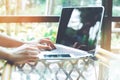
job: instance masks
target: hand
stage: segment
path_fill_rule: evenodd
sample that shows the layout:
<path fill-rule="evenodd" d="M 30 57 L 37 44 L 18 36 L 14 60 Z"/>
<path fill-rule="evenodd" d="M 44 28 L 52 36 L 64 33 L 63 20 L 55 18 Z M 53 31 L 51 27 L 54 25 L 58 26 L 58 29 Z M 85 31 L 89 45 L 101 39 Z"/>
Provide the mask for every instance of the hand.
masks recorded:
<path fill-rule="evenodd" d="M 16 48 L 16 50 L 12 51 L 12 55 L 11 53 L 10 57 L 8 61 L 12 62 L 12 63 L 17 65 L 26 63 L 30 62 L 34 62 L 38 60 L 38 57 L 37 56 L 40 52 L 38 48 L 33 45 L 28 44 L 30 45 L 27 44 L 25 44 L 20 47 Z"/>
<path fill-rule="evenodd" d="M 41 49 L 46 50 L 51 50 L 56 48 L 54 44 L 55 43 L 51 43 L 53 42 L 48 38 L 44 38 L 44 39 L 39 40 L 35 42 L 32 42 L 32 44 L 35 44 L 41 51 Z"/>

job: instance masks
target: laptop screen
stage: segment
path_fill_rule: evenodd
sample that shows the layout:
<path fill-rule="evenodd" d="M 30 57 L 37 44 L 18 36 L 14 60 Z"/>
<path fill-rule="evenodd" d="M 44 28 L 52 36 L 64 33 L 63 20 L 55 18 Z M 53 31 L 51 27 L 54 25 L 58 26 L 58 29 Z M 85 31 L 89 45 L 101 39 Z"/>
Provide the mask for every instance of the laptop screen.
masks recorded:
<path fill-rule="evenodd" d="M 59 25 L 58 33 L 56 41 L 56 43 L 65 45 L 70 46 L 75 48 L 84 50 L 85 51 L 93 51 L 93 53 L 95 49 L 97 44 L 98 36 L 99 32 L 101 29 L 101 25 L 103 14 L 103 7 L 77 7 L 75 8 L 63 8 L 62 11 L 60 20 Z"/>

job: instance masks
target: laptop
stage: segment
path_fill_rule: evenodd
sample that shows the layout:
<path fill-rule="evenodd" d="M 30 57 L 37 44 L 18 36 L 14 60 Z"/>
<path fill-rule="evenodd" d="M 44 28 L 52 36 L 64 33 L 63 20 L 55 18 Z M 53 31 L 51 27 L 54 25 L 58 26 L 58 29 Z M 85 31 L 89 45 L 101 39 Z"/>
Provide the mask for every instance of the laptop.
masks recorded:
<path fill-rule="evenodd" d="M 78 58 L 90 56 L 94 56 L 95 53 L 96 55 L 96 49 L 98 45 L 99 34 L 101 29 L 101 26 L 103 18 L 104 10 L 103 6 L 99 6 L 101 7 L 75 7 L 63 8 L 62 11 L 59 23 L 58 34 L 57 32 L 56 42 L 55 47 L 56 45 L 56 49 L 51 51 L 42 51 L 40 55 L 39 56 L 40 59 L 65 59 Z"/>

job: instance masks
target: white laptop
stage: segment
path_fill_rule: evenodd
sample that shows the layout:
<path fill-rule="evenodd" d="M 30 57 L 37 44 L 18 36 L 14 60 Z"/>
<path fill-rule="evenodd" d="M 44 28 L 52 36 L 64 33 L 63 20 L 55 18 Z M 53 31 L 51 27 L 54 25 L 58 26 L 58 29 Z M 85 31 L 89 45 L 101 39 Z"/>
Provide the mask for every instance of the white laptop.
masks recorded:
<path fill-rule="evenodd" d="M 56 49 L 51 51 L 43 51 L 39 56 L 40 59 L 64 59 L 79 58 L 89 56 L 94 56 L 95 52 L 96 54 L 96 49 L 98 45 L 98 39 L 101 28 L 102 21 L 104 12 L 104 8 L 101 6 L 99 7 L 75 7 L 63 8 L 62 11 L 59 23 L 58 33 L 57 35 L 56 42 L 55 47 L 56 45 Z"/>

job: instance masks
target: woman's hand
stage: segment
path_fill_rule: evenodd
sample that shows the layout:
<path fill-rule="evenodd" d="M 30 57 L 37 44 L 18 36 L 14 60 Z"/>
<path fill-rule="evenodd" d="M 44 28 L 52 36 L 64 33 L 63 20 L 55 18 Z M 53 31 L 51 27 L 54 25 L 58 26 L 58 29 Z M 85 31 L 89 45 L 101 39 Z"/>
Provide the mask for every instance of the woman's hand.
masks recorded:
<path fill-rule="evenodd" d="M 37 46 L 40 50 L 52 50 L 56 48 L 53 42 L 48 38 L 43 38 L 45 39 L 41 39 L 37 41 L 33 42 L 30 43 L 33 44 Z"/>
<path fill-rule="evenodd" d="M 12 62 L 12 63 L 17 65 L 26 63 L 30 62 L 34 62 L 38 60 L 38 57 L 37 56 L 40 52 L 40 50 L 36 47 L 33 45 L 28 44 L 30 45 L 27 44 L 26 44 L 22 45 L 23 46 L 16 48 L 13 52 L 12 50 L 12 54 L 10 56 L 8 61 Z"/>

